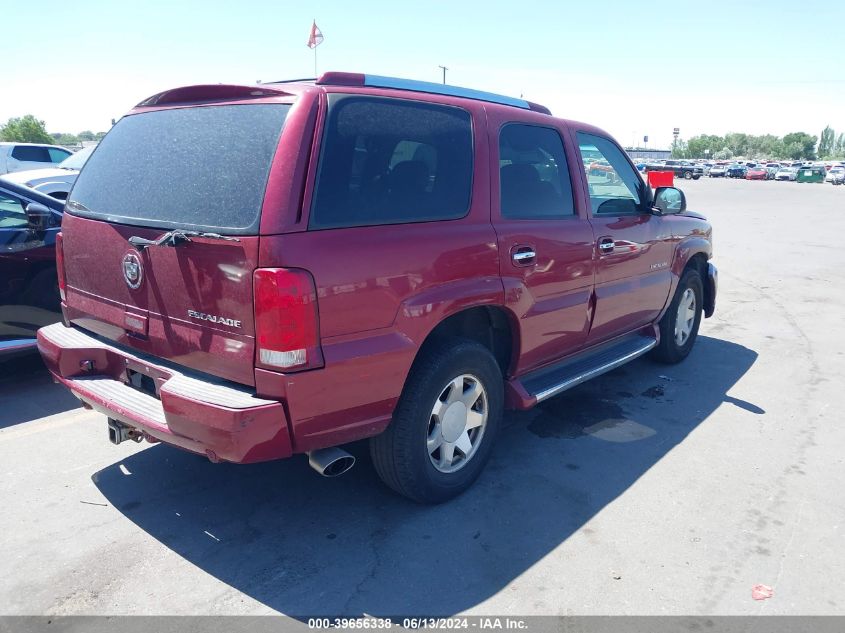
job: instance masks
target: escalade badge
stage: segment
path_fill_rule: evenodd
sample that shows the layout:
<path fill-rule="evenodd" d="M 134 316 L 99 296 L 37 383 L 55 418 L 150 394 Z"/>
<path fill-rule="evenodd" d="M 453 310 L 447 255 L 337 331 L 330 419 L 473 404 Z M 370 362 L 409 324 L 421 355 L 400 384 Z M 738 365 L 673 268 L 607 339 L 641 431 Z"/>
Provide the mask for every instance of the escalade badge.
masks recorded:
<path fill-rule="evenodd" d="M 143 267 L 139 256 L 135 251 L 130 251 L 124 255 L 122 262 L 123 276 L 128 286 L 133 290 L 139 288 L 143 280 Z"/>
<path fill-rule="evenodd" d="M 188 316 L 193 319 L 197 319 L 206 321 L 217 324 L 220 324 L 236 328 L 242 328 L 242 321 L 226 317 L 215 315 L 211 315 L 193 310 L 194 309 L 188 309 Z"/>

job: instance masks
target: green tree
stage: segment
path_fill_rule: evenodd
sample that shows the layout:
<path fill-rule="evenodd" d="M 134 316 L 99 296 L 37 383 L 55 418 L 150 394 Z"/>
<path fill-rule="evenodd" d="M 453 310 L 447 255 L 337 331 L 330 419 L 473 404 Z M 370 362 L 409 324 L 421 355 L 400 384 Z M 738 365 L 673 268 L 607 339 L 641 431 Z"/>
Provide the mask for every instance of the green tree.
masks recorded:
<path fill-rule="evenodd" d="M 26 115 L 22 117 L 10 118 L 4 126 L 0 127 L 0 141 L 28 142 L 39 143 L 52 143 L 54 138 L 47 133 L 44 122 L 36 119 L 33 115 Z"/>
<path fill-rule="evenodd" d="M 703 134 L 690 138 L 687 144 L 690 158 L 714 158 L 717 153 L 725 147 L 725 141 L 723 137 Z"/>
<path fill-rule="evenodd" d="M 81 131 L 77 136 L 80 141 L 91 141 L 95 140 L 95 136 L 93 132 L 89 130 Z"/>
<path fill-rule="evenodd" d="M 793 159 L 814 159 L 816 155 L 815 152 L 817 137 L 801 132 L 794 132 L 784 136 L 782 140 L 784 147 L 786 157 Z"/>
<path fill-rule="evenodd" d="M 55 133 L 50 136 L 52 136 L 56 144 L 65 146 L 76 145 L 80 142 L 75 135 L 67 133 Z"/>
<path fill-rule="evenodd" d="M 836 136 L 834 131 L 828 124 L 821 133 L 818 146 L 818 156 L 821 158 L 827 158 L 833 156 L 835 152 L 835 148 Z"/>
<path fill-rule="evenodd" d="M 749 145 L 748 135 L 743 133 L 728 133 L 725 138 L 725 144 L 734 156 L 744 156 L 748 153 Z"/>
<path fill-rule="evenodd" d="M 689 153 L 687 143 L 681 139 L 676 139 L 672 141 L 671 150 L 671 156 L 674 158 L 689 158 Z"/>
<path fill-rule="evenodd" d="M 748 136 L 748 151 L 749 157 L 758 158 L 773 158 L 780 157 L 783 151 L 781 139 L 776 136 L 768 134 L 768 135 L 755 136 L 751 135 Z"/>
<path fill-rule="evenodd" d="M 836 141 L 835 146 L 834 152 L 835 156 L 842 158 L 845 157 L 845 133 L 840 133 Z"/>

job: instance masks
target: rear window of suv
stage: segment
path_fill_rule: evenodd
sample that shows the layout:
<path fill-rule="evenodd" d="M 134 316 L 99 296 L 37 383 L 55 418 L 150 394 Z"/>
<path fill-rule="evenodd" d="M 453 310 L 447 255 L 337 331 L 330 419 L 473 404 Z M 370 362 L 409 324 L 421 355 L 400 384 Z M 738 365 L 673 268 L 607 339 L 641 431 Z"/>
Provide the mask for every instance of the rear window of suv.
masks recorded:
<path fill-rule="evenodd" d="M 308 228 L 317 229 L 458 219 L 468 214 L 472 180 L 473 152 L 471 118 L 468 112 L 460 108 L 391 98 L 332 95 L 322 147 L 318 177 Z"/>
<path fill-rule="evenodd" d="M 291 106 L 287 104 L 248 104 L 167 109 L 128 116 L 118 122 L 102 141 L 86 163 L 72 190 L 68 207 L 73 214 L 124 224 L 245 234 L 257 232 L 268 175 L 285 119 Z"/>

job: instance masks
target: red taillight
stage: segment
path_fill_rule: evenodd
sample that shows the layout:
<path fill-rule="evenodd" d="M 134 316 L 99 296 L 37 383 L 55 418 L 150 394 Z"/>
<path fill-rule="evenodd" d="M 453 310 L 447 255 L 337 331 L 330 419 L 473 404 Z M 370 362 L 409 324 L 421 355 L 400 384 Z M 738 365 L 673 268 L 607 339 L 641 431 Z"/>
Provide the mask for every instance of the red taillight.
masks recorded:
<path fill-rule="evenodd" d="M 303 270 L 276 268 L 257 269 L 254 274 L 254 294 L 257 361 L 259 365 L 287 370 L 320 367 L 323 363 L 319 342 L 316 288 L 311 275 Z"/>
<path fill-rule="evenodd" d="M 63 248 L 63 237 L 61 232 L 56 233 L 56 263 L 58 282 L 59 293 L 62 302 L 66 301 L 66 283 Z"/>

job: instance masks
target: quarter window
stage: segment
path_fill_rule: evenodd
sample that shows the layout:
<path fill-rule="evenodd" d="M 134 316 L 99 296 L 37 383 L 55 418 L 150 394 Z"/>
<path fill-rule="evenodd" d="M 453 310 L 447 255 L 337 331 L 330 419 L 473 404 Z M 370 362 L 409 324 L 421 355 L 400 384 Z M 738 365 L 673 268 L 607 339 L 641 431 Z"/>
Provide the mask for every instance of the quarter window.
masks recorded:
<path fill-rule="evenodd" d="M 63 161 L 70 156 L 71 156 L 71 152 L 64 150 L 56 148 L 48 148 L 48 152 L 52 163 L 59 163 Z"/>
<path fill-rule="evenodd" d="M 562 141 L 557 131 L 550 128 L 511 123 L 504 126 L 500 132 L 499 145 L 500 192 L 501 215 L 506 218 L 557 218 L 575 215 L 570 179 Z"/>
<path fill-rule="evenodd" d="M 387 98 L 336 96 L 330 103 L 325 135 L 309 225 L 315 229 L 456 219 L 466 215 L 470 204 L 473 156 L 471 118 L 468 112 L 459 108 Z"/>
<path fill-rule="evenodd" d="M 593 214 L 612 215 L 639 213 L 640 204 L 646 199 L 646 188 L 642 179 L 625 158 L 621 150 L 612 141 L 599 136 L 578 132 L 577 137 L 583 166 L 587 180 Z"/>

